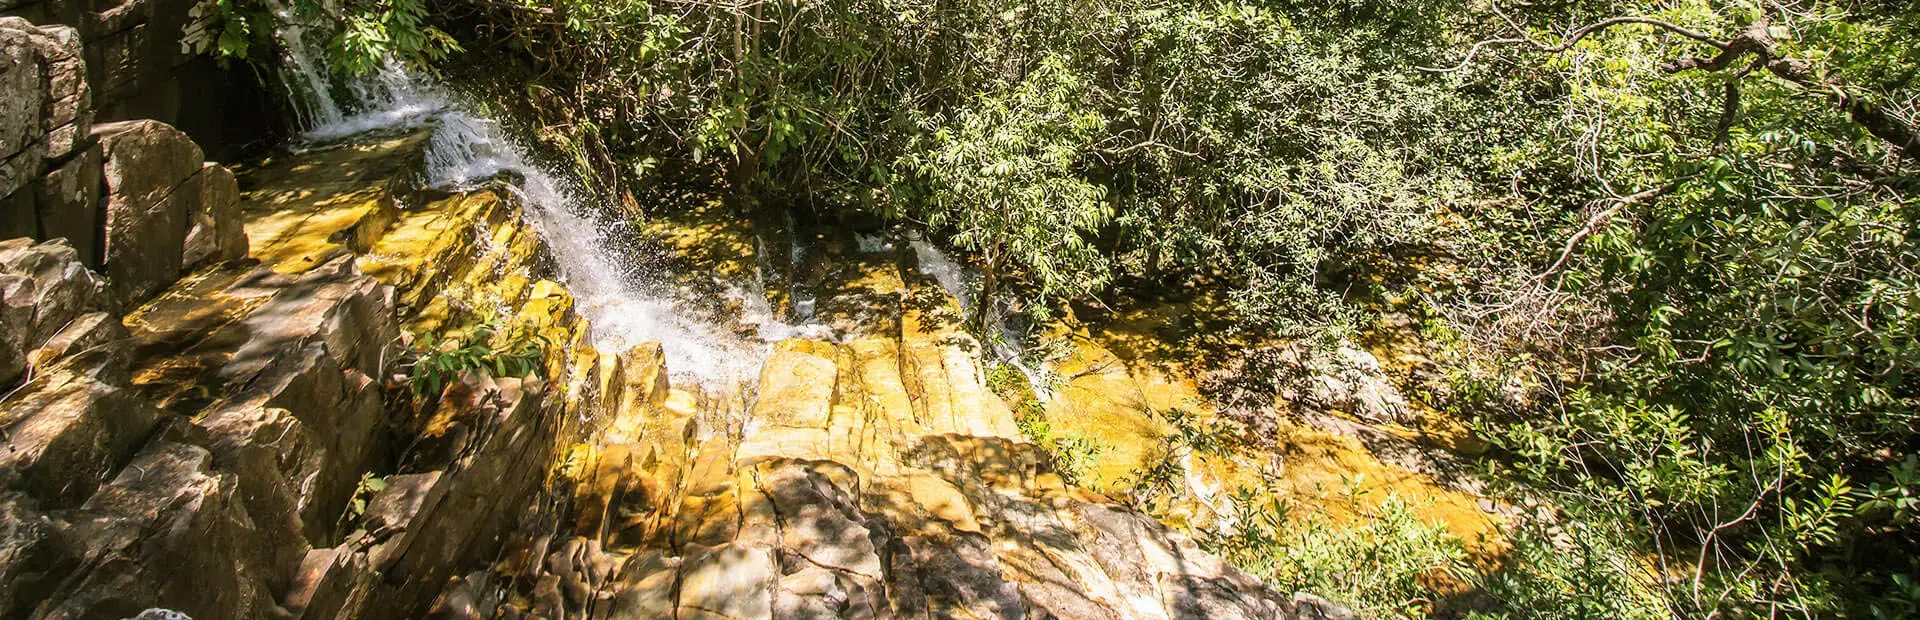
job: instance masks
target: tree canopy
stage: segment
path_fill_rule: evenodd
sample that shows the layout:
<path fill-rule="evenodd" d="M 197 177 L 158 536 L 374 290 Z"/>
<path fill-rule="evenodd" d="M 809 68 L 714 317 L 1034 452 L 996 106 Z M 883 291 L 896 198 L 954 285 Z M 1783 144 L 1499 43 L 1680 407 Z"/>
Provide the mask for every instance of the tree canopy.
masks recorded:
<path fill-rule="evenodd" d="M 1542 554 L 1488 582 L 1493 614 L 1606 616 L 1909 617 L 1920 612 L 1920 432 L 1920 256 L 1915 74 L 1920 68 L 1920 14 L 1911 3 L 1880 0 L 1572 0 L 1532 3 L 1377 0 L 1035 0 L 540 0 L 437 3 L 424 23 L 402 3 L 341 35 L 343 51 L 440 55 L 442 29 L 491 62 L 511 59 L 539 89 L 559 94 L 584 144 L 620 162 L 667 157 L 726 168 L 742 196 L 802 196 L 834 211 L 874 213 L 919 224 L 1025 296 L 1099 302 L 1119 279 L 1175 284 L 1197 276 L 1230 289 L 1239 329 L 1262 338 L 1301 338 L 1364 327 L 1391 288 L 1447 350 L 1428 389 L 1434 404 L 1476 420 L 1498 447 L 1489 464 L 1595 526 L 1573 545 L 1614 555 Z M 646 167 L 606 166 L 608 185 L 645 183 Z M 1578 603 L 1578 594 L 1622 588 L 1651 595 Z"/>

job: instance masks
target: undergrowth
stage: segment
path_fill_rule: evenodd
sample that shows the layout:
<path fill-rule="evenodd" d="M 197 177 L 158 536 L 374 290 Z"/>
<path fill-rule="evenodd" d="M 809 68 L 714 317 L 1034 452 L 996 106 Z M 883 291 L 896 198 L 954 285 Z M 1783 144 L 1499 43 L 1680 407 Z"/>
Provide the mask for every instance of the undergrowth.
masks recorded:
<path fill-rule="evenodd" d="M 529 326 L 515 325 L 503 330 L 497 324 L 489 322 L 478 325 L 462 333 L 458 332 L 444 336 L 431 333 L 421 335 L 412 348 L 415 357 L 409 368 L 409 383 L 416 397 L 436 396 L 463 371 L 483 370 L 497 377 L 526 377 L 540 371 L 545 350 L 551 345 L 551 341 Z"/>
<path fill-rule="evenodd" d="M 1070 484 L 1079 484 L 1089 479 L 1100 456 L 1112 448 L 1096 438 L 1069 431 L 1059 431 L 1053 428 L 1047 417 L 1045 406 L 1035 394 L 1026 376 L 1010 364 L 998 364 L 988 372 L 988 386 L 1012 407 L 1017 427 L 1023 436 L 1046 453 L 1054 469 Z"/>
<path fill-rule="evenodd" d="M 1297 510 L 1289 501 L 1244 489 L 1232 496 L 1237 512 L 1247 517 L 1221 532 L 1200 532 L 1201 546 L 1264 580 L 1281 592 L 1307 591 L 1347 605 L 1365 617 L 1423 617 L 1433 611 L 1436 586 L 1464 583 L 1473 573 L 1463 543 L 1438 523 L 1419 519 L 1414 503 L 1393 494 L 1376 503 L 1360 500 L 1366 493 L 1356 484 L 1350 485 L 1341 501 L 1353 513 L 1337 520 L 1320 510 Z"/>

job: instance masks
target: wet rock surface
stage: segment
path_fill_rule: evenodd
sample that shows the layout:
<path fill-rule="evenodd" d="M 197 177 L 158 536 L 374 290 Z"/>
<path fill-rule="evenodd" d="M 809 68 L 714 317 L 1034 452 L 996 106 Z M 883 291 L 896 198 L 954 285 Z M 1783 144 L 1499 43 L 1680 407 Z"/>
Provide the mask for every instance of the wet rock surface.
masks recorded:
<path fill-rule="evenodd" d="M 951 300 L 895 262 L 872 261 L 855 278 L 863 312 L 891 316 L 891 329 L 867 330 L 843 343 L 791 339 L 776 344 L 757 381 L 742 387 L 670 379 L 652 345 L 586 365 L 614 371 L 615 403 L 564 469 L 574 491 L 571 515 L 549 528 L 522 529 L 494 569 L 468 575 L 443 593 L 435 608 L 442 617 L 636 618 L 863 618 L 906 617 L 1239 618 L 1338 617 L 1342 610 L 1315 599 L 1274 592 L 1149 517 L 1065 484 L 1042 453 L 1018 434 L 1010 410 L 984 386 L 977 344 L 961 330 Z M 744 412 L 727 410 L 739 400 L 751 401 Z"/>
<path fill-rule="evenodd" d="M 769 345 L 757 376 L 732 381 L 678 374 L 658 342 L 599 351 L 519 193 L 497 184 L 455 192 L 417 188 L 427 140 L 419 131 L 271 158 L 232 174 L 176 129 L 154 121 L 91 124 L 71 32 L 0 19 L 0 69 L 21 90 L 0 96 L 0 151 L 22 170 L 0 193 L 60 213 L 7 229 L 23 237 L 0 242 L 0 423 L 0 617 L 92 619 L 182 615 L 193 618 L 876 618 L 899 617 L 1245 618 L 1320 617 L 1340 611 L 1315 599 L 1271 591 L 1152 519 L 1067 483 L 1019 432 L 1011 409 L 986 386 L 980 344 L 961 329 L 954 299 L 914 271 L 907 250 L 871 251 L 833 265 L 816 252 L 783 275 L 811 292 L 780 303 L 779 315 L 812 321 L 835 340 L 785 339 Z M 423 367 L 498 325 L 526 336 L 513 372 L 499 362 Z M 712 251 L 738 275 L 757 272 L 750 225 L 683 237 L 679 252 Z M 707 301 L 701 312 L 735 316 L 752 303 Z M 690 276 L 684 290 L 712 295 L 725 287 Z M 135 4 L 100 19 L 141 21 Z"/>

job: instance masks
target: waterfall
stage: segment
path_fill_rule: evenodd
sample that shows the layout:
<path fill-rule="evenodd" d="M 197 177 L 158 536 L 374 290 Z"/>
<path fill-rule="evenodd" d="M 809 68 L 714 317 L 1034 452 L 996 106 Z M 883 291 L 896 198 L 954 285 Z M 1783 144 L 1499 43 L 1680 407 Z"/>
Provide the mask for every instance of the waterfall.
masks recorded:
<path fill-rule="evenodd" d="M 472 111 L 472 107 L 416 73 L 395 64 L 353 86 L 361 102 L 357 113 L 312 128 L 304 137 L 310 143 L 336 141 L 367 132 L 432 125 L 425 164 L 429 184 L 455 189 L 473 188 L 505 176 L 522 204 L 527 218 L 549 246 L 563 282 L 575 297 L 577 309 L 589 320 L 593 345 L 602 351 L 619 351 L 648 340 L 660 342 L 672 371 L 703 382 L 752 379 L 769 352 L 767 341 L 739 336 L 725 328 L 696 319 L 675 307 L 667 275 L 645 263 L 631 242 L 635 231 L 621 216 L 622 210 L 593 196 L 569 169 L 539 165 L 493 120 Z M 762 326 L 762 333 L 784 333 L 780 326 Z"/>
<path fill-rule="evenodd" d="M 298 14 L 289 0 L 266 0 L 267 6 L 276 19 L 275 34 L 281 43 L 283 61 L 280 73 L 302 128 L 312 128 L 339 122 L 346 116 L 341 104 L 336 98 L 328 69 L 324 61 L 324 49 L 321 45 L 326 37 L 324 31 Z M 317 34 L 322 41 L 311 40 Z"/>
<path fill-rule="evenodd" d="M 360 110 L 351 115 L 309 128 L 301 137 L 305 142 L 322 144 L 373 131 L 414 128 L 441 117 L 451 106 L 450 100 L 432 86 L 397 64 L 389 63 L 374 73 L 350 83 L 349 88 Z"/>
<path fill-rule="evenodd" d="M 917 232 L 909 232 L 909 246 L 914 250 L 919 271 L 924 275 L 934 278 L 937 283 L 955 297 L 961 307 L 963 314 L 971 309 L 971 288 L 974 278 L 963 267 L 953 261 L 937 248 L 927 241 Z"/>
<path fill-rule="evenodd" d="M 916 231 L 909 231 L 908 242 L 915 254 L 918 271 L 934 280 L 958 301 L 963 316 L 970 316 L 974 303 L 993 303 L 993 300 L 974 300 L 972 287 L 978 278 L 972 271 L 954 261 Z M 994 360 L 1013 366 L 1025 376 L 1036 397 L 1045 402 L 1052 397 L 1049 373 L 1027 359 L 1023 343 L 1027 336 L 1024 331 L 1015 327 L 1001 305 L 989 309 L 987 317 L 994 339 L 987 344 Z"/>

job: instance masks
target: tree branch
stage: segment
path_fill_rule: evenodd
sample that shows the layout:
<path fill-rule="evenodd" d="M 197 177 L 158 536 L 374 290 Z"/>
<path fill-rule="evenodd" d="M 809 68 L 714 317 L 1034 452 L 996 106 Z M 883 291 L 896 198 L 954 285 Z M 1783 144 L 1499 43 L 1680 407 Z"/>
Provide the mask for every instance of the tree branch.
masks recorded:
<path fill-rule="evenodd" d="M 1442 73 L 1460 71 L 1469 66 L 1482 49 L 1493 45 L 1526 44 L 1540 51 L 1551 53 L 1565 52 L 1589 35 L 1620 25 L 1645 25 L 1681 36 L 1717 50 L 1714 55 L 1684 58 L 1660 65 L 1662 72 L 1672 74 L 1693 70 L 1719 72 L 1737 66 L 1744 57 L 1755 56 L 1754 60 L 1732 76 L 1734 81 L 1742 79 L 1757 68 L 1763 67 L 1774 77 L 1809 90 L 1822 93 L 1853 122 L 1874 136 L 1910 155 L 1920 154 L 1920 132 L 1910 122 L 1836 80 L 1821 74 L 1808 61 L 1777 56 L 1777 47 L 1768 30 L 1770 23 L 1764 19 L 1748 24 L 1737 34 L 1724 41 L 1662 20 L 1632 16 L 1609 18 L 1565 33 L 1558 44 L 1550 44 L 1533 38 L 1494 3 L 1490 8 L 1520 37 L 1489 39 L 1474 44 L 1460 63 L 1448 68 L 1416 67 L 1423 71 Z M 1730 89 L 1727 98 L 1730 111 L 1738 95 Z"/>
<path fill-rule="evenodd" d="M 1546 270 L 1535 276 L 1533 284 L 1538 285 L 1561 270 L 1571 258 L 1581 242 L 1601 229 L 1614 215 L 1627 206 L 1663 196 L 1677 189 L 1683 179 L 1678 179 L 1663 186 L 1652 188 L 1616 199 L 1613 205 L 1591 216 L 1583 227 L 1567 240 L 1560 255 Z"/>
<path fill-rule="evenodd" d="M 1549 44 L 1535 39 L 1498 8 L 1498 4 L 1491 4 L 1492 10 L 1503 19 L 1520 38 L 1504 38 L 1484 40 L 1473 45 L 1462 62 L 1450 68 L 1416 67 L 1421 70 L 1431 72 L 1453 72 L 1461 70 L 1468 66 L 1481 49 L 1491 45 L 1528 44 L 1539 51 L 1557 53 L 1566 51 L 1588 36 L 1615 26 L 1632 24 L 1652 26 L 1722 50 L 1727 48 L 1728 44 L 1702 33 L 1666 21 L 1650 18 L 1633 16 L 1615 17 L 1581 27 L 1562 35 L 1559 44 Z"/>

